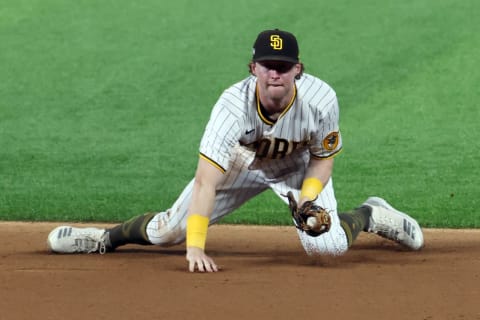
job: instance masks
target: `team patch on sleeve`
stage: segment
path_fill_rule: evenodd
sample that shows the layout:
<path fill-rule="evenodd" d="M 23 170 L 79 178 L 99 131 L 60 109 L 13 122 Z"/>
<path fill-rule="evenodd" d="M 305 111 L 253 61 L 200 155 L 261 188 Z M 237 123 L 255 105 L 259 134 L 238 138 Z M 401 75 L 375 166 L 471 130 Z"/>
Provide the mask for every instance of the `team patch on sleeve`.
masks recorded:
<path fill-rule="evenodd" d="M 323 141 L 323 145 L 324 149 L 328 151 L 332 151 L 335 150 L 338 145 L 339 141 L 339 132 L 332 132 L 326 136 Z"/>

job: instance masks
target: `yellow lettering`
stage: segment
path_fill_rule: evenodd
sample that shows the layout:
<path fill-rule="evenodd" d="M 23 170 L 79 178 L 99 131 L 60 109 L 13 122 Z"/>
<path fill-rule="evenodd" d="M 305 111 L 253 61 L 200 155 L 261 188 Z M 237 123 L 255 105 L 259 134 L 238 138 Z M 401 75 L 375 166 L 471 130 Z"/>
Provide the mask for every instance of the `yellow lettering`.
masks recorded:
<path fill-rule="evenodd" d="M 278 35 L 271 35 L 270 40 L 270 46 L 275 50 L 282 50 L 283 48 L 283 42 L 282 38 Z"/>

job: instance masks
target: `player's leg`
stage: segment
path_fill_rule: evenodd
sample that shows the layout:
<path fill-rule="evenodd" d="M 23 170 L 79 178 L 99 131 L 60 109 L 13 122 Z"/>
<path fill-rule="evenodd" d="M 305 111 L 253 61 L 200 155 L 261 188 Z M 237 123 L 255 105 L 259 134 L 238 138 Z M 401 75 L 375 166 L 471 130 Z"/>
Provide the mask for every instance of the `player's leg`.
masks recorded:
<path fill-rule="evenodd" d="M 323 234 L 317 237 L 313 237 L 308 235 L 304 232 L 297 230 L 301 244 L 308 255 L 340 255 L 344 253 L 348 250 L 348 244 L 346 232 L 342 227 L 340 218 L 337 211 L 337 203 L 334 192 L 333 183 L 330 179 L 314 202 L 326 209 L 331 214 L 332 224 L 329 232 Z M 303 173 L 300 172 L 287 178 L 283 181 L 271 185 L 272 190 L 288 205 L 288 199 L 284 195 L 289 191 L 293 192 L 295 197 L 298 199 L 303 178 Z M 289 212 L 286 210 L 286 214 Z"/>
<path fill-rule="evenodd" d="M 85 253 L 98 251 L 102 253 L 108 250 L 112 250 L 119 246 L 131 243 L 146 245 L 152 244 L 166 246 L 178 244 L 185 240 L 186 226 L 186 218 L 192 193 L 194 179 L 186 187 L 170 209 L 162 212 L 142 214 L 110 229 L 82 228 L 75 228 L 68 226 L 64 226 L 54 229 L 50 234 L 47 242 L 52 251 L 63 253 L 81 252 Z M 243 153 L 239 150 L 233 158 L 231 168 L 227 172 L 223 184 L 218 188 L 213 212 L 210 220 L 210 224 L 217 222 L 220 218 L 230 213 L 252 197 L 264 191 L 267 187 L 259 172 L 248 170 L 248 165 L 252 160 L 249 153 Z"/>
<path fill-rule="evenodd" d="M 149 239 L 146 227 L 150 221 L 161 213 L 146 213 L 141 215 L 136 216 L 125 222 L 108 229 L 92 228 L 94 227 L 83 228 L 68 226 L 61 226 L 54 229 L 49 235 L 47 239 L 47 245 L 52 251 L 60 253 L 88 253 L 97 252 L 104 253 L 107 251 L 111 251 L 120 246 L 131 243 L 134 244 L 149 245 L 153 244 Z"/>
<path fill-rule="evenodd" d="M 108 229 L 92 228 L 80 228 L 68 226 L 61 226 L 54 229 L 49 235 L 47 241 L 47 245 L 52 251 L 60 253 L 86 253 L 97 252 L 104 253 L 126 244 L 134 244 L 149 245 L 153 244 L 170 245 L 181 242 L 184 238 L 182 231 L 185 227 L 185 220 L 193 186 L 193 179 L 184 189 L 171 208 L 163 212 L 155 213 L 147 213 L 136 216 L 125 222 Z"/>
<path fill-rule="evenodd" d="M 346 213 L 338 213 L 337 208 L 337 204 L 333 186 L 333 182 L 331 178 L 315 201 L 316 204 L 328 210 L 332 218 L 332 225 L 329 232 L 317 237 L 312 237 L 297 229 L 302 244 L 307 254 L 321 254 L 340 255 L 347 251 L 357 237 L 360 232 L 366 230 L 369 222 L 371 209 L 367 206 L 363 206 Z M 305 170 L 300 170 L 301 164 L 297 164 L 297 173 L 290 176 L 280 183 L 272 184 L 271 187 L 284 202 L 288 204 L 288 200 L 283 196 L 289 191 L 293 192 L 295 197 L 298 199 L 300 193 L 300 189 L 303 182 Z M 304 165 L 306 170 L 307 163 L 305 160 Z"/>
<path fill-rule="evenodd" d="M 370 197 L 359 207 L 347 213 L 340 213 L 341 224 L 347 235 L 348 241 L 350 246 L 361 231 L 369 232 L 377 234 L 387 239 L 392 240 L 404 246 L 413 250 L 418 250 L 422 248 L 424 243 L 422 230 L 417 221 L 405 213 L 399 211 L 394 208 L 383 199 L 376 197 Z"/>
<path fill-rule="evenodd" d="M 359 207 L 349 212 L 339 214 L 341 225 L 344 230 L 347 237 L 349 247 L 351 246 L 361 231 L 374 233 L 387 239 L 392 240 L 404 246 L 413 250 L 418 250 L 422 248 L 424 243 L 422 230 L 417 221 L 405 213 L 399 211 L 394 208 L 383 199 L 376 197 L 370 197 Z"/>
<path fill-rule="evenodd" d="M 159 213 L 146 213 L 141 215 L 133 217 L 129 220 L 121 224 L 117 225 L 112 228 L 106 230 L 107 234 L 108 244 L 109 249 L 114 249 L 117 247 L 130 243 L 145 245 L 153 244 L 149 240 L 146 230 L 147 224 Z"/>
<path fill-rule="evenodd" d="M 366 206 L 362 206 L 352 210 L 348 212 L 339 213 L 340 223 L 345 232 L 347 239 L 349 248 L 353 243 L 361 231 L 365 231 L 368 227 L 369 219 L 371 215 L 371 209 Z"/>
<path fill-rule="evenodd" d="M 297 229 L 302 244 L 307 254 L 326 254 L 339 255 L 346 251 L 354 242 L 361 231 L 371 232 L 379 235 L 387 239 L 392 240 L 412 250 L 418 250 L 422 248 L 424 243 L 422 230 L 417 221 L 405 213 L 401 212 L 394 208 L 383 199 L 376 197 L 371 197 L 360 206 L 348 212 L 342 213 L 337 213 L 337 206 L 331 178 L 315 202 L 319 205 L 327 209 L 332 217 L 332 226 L 330 231 L 317 237 L 312 237 Z M 270 186 L 282 199 L 285 203 L 289 203 L 287 199 L 281 195 L 291 190 L 298 199 L 303 176 L 301 169 L 298 173 L 279 183 Z"/>

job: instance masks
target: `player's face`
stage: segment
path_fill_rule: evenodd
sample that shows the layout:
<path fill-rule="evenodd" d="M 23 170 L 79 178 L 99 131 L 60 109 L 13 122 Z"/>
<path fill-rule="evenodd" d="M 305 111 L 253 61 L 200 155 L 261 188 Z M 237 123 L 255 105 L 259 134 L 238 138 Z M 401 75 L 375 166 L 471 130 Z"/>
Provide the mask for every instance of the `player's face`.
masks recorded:
<path fill-rule="evenodd" d="M 265 96 L 273 100 L 282 100 L 286 98 L 288 99 L 293 92 L 295 77 L 301 71 L 301 64 L 281 61 L 263 61 L 254 63 L 252 67 L 252 72 L 257 78 L 257 83 L 261 96 Z"/>

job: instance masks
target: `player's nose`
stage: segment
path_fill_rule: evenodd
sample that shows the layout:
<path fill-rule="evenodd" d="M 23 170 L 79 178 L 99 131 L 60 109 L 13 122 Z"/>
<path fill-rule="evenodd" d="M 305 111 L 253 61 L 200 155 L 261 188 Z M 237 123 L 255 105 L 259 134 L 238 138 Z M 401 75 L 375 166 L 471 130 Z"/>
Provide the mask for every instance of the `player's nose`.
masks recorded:
<path fill-rule="evenodd" d="M 271 78 L 275 78 L 275 79 L 280 77 L 280 72 L 274 69 L 269 69 L 269 75 Z"/>

